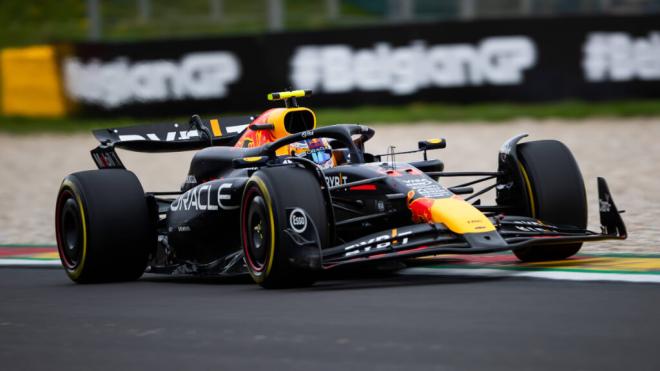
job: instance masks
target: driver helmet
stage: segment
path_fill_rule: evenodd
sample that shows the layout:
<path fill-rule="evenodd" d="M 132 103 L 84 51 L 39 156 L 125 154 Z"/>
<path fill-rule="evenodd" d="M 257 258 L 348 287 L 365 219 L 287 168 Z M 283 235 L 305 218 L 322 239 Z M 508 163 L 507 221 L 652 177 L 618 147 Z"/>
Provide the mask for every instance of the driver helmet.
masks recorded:
<path fill-rule="evenodd" d="M 335 166 L 332 154 L 332 150 L 326 138 L 312 138 L 290 144 L 290 155 L 298 157 L 303 157 L 315 163 L 324 169 Z"/>

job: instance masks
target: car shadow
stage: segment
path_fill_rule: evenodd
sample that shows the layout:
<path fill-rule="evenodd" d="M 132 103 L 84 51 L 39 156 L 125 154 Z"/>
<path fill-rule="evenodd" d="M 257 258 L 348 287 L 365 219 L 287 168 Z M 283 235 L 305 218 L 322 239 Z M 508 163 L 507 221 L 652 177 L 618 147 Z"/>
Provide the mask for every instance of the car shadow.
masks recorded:
<path fill-rule="evenodd" d="M 356 266 L 343 268 L 339 268 L 335 270 L 324 272 L 319 281 L 313 286 L 305 288 L 300 288 L 297 290 L 345 290 L 402 287 L 409 286 L 434 285 L 461 284 L 500 280 L 503 278 L 499 277 L 486 277 L 464 276 L 448 275 L 398 274 L 403 269 L 418 265 L 411 265 L 398 262 L 383 266 Z"/>
<path fill-rule="evenodd" d="M 147 273 L 138 281 L 145 282 L 160 282 L 165 283 L 188 284 L 230 285 L 243 284 L 254 284 L 254 282 L 248 274 L 229 276 L 197 276 L 175 275 Z"/>
<path fill-rule="evenodd" d="M 429 285 L 462 284 L 501 280 L 501 277 L 483 277 L 447 275 L 399 274 L 400 270 L 413 266 L 419 266 L 418 264 L 410 265 L 402 263 L 394 263 L 383 265 L 371 265 L 342 267 L 323 272 L 319 275 L 318 280 L 314 285 L 307 287 L 294 287 L 279 290 L 292 291 L 320 291 L 366 289 Z M 185 284 L 220 285 L 241 285 L 257 287 L 248 274 L 224 277 L 214 276 L 175 276 L 155 274 L 146 274 L 139 280 L 143 282 Z"/>

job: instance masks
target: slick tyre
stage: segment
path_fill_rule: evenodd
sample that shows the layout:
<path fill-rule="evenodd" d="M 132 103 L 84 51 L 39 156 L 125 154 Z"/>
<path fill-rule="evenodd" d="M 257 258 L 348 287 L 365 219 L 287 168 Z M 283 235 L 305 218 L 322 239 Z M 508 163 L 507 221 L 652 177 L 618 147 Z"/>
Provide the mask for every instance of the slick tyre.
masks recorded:
<path fill-rule="evenodd" d="M 146 267 L 149 252 L 155 247 L 156 239 L 155 225 L 151 220 L 149 210 L 142 186 L 136 176 L 131 171 L 115 169 L 106 169 L 73 173 L 63 180 L 57 199 L 55 220 L 58 249 L 61 261 L 69 278 L 78 283 L 110 282 L 136 280 L 142 275 Z"/>
<path fill-rule="evenodd" d="M 561 142 L 554 140 L 545 140 L 522 143 L 518 147 L 518 153 L 519 165 L 523 179 L 523 184 L 529 196 L 528 203 L 531 216 L 549 224 L 574 226 L 580 229 L 585 229 L 587 224 L 587 205 L 585 188 L 581 172 L 570 150 Z M 580 250 L 582 243 L 573 243 L 569 244 L 529 247 L 515 250 L 514 254 L 522 261 L 544 261 L 565 259 L 575 254 Z"/>
<path fill-rule="evenodd" d="M 292 216 L 287 217 L 287 210 L 303 209 L 310 221 L 306 221 L 306 228 L 312 228 L 308 223 L 316 228 L 322 249 L 327 246 L 328 236 L 328 221 L 325 202 L 319 182 L 310 171 L 302 168 L 280 166 L 282 167 L 263 168 L 253 174 L 247 183 L 242 197 L 240 222 L 241 234 L 241 241 L 245 255 L 245 259 L 248 270 L 254 281 L 265 288 L 282 288 L 308 286 L 314 283 L 317 273 L 315 267 L 306 267 L 294 263 L 296 250 L 301 248 L 293 243 L 286 230 L 291 228 L 289 220 Z"/>

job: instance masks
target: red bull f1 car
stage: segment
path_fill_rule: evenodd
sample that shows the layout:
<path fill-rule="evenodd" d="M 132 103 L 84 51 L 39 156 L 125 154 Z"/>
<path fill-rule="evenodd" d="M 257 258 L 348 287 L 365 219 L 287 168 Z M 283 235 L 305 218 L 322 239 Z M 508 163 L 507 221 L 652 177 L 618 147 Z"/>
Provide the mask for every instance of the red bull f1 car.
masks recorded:
<path fill-rule="evenodd" d="M 446 147 L 445 139 L 421 140 L 416 150 L 375 154 L 365 151 L 365 143 L 376 133 L 366 125 L 350 124 L 317 127 L 313 110 L 298 106 L 297 99 L 309 95 L 310 91 L 292 91 L 269 94 L 269 100 L 284 100 L 285 107 L 269 109 L 257 117 L 223 117 L 204 121 L 195 114 L 188 124 L 146 125 L 93 131 L 101 144 L 90 152 L 99 170 L 72 173 L 63 180 L 56 202 L 56 232 L 60 259 L 70 279 L 80 283 L 137 279 L 145 272 L 174 274 L 221 275 L 249 274 L 261 287 L 272 288 L 311 285 L 321 272 L 348 265 L 367 265 L 390 260 L 405 261 L 413 258 L 441 254 L 477 254 L 511 250 L 522 261 L 563 260 L 577 253 L 583 242 L 626 238 L 626 229 L 604 179 L 598 178 L 601 232 L 587 230 L 587 206 L 583 177 L 568 147 L 554 140 L 520 142 L 526 135 L 518 135 L 501 145 L 496 172 L 446 172 L 440 159 L 428 159 L 428 152 Z M 197 151 L 181 189 L 173 192 L 145 192 L 136 176 L 125 168 L 114 149 L 118 148 L 144 152 Z M 422 158 L 413 162 L 396 162 L 396 154 L 419 152 Z M 448 177 L 466 179 L 452 188 L 442 184 Z M 486 192 L 495 192 L 495 201 L 488 205 L 480 200 Z"/>

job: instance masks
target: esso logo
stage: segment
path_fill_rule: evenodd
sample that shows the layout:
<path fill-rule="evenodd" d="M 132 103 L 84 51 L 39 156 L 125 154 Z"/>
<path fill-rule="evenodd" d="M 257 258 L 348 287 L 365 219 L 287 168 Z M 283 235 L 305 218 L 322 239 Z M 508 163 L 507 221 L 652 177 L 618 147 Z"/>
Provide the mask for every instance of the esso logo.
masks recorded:
<path fill-rule="evenodd" d="M 306 230 L 308 221 L 307 222 L 307 217 L 304 211 L 300 208 L 296 208 L 292 210 L 289 218 L 289 223 L 291 227 L 295 232 L 300 233 L 304 232 Z"/>

